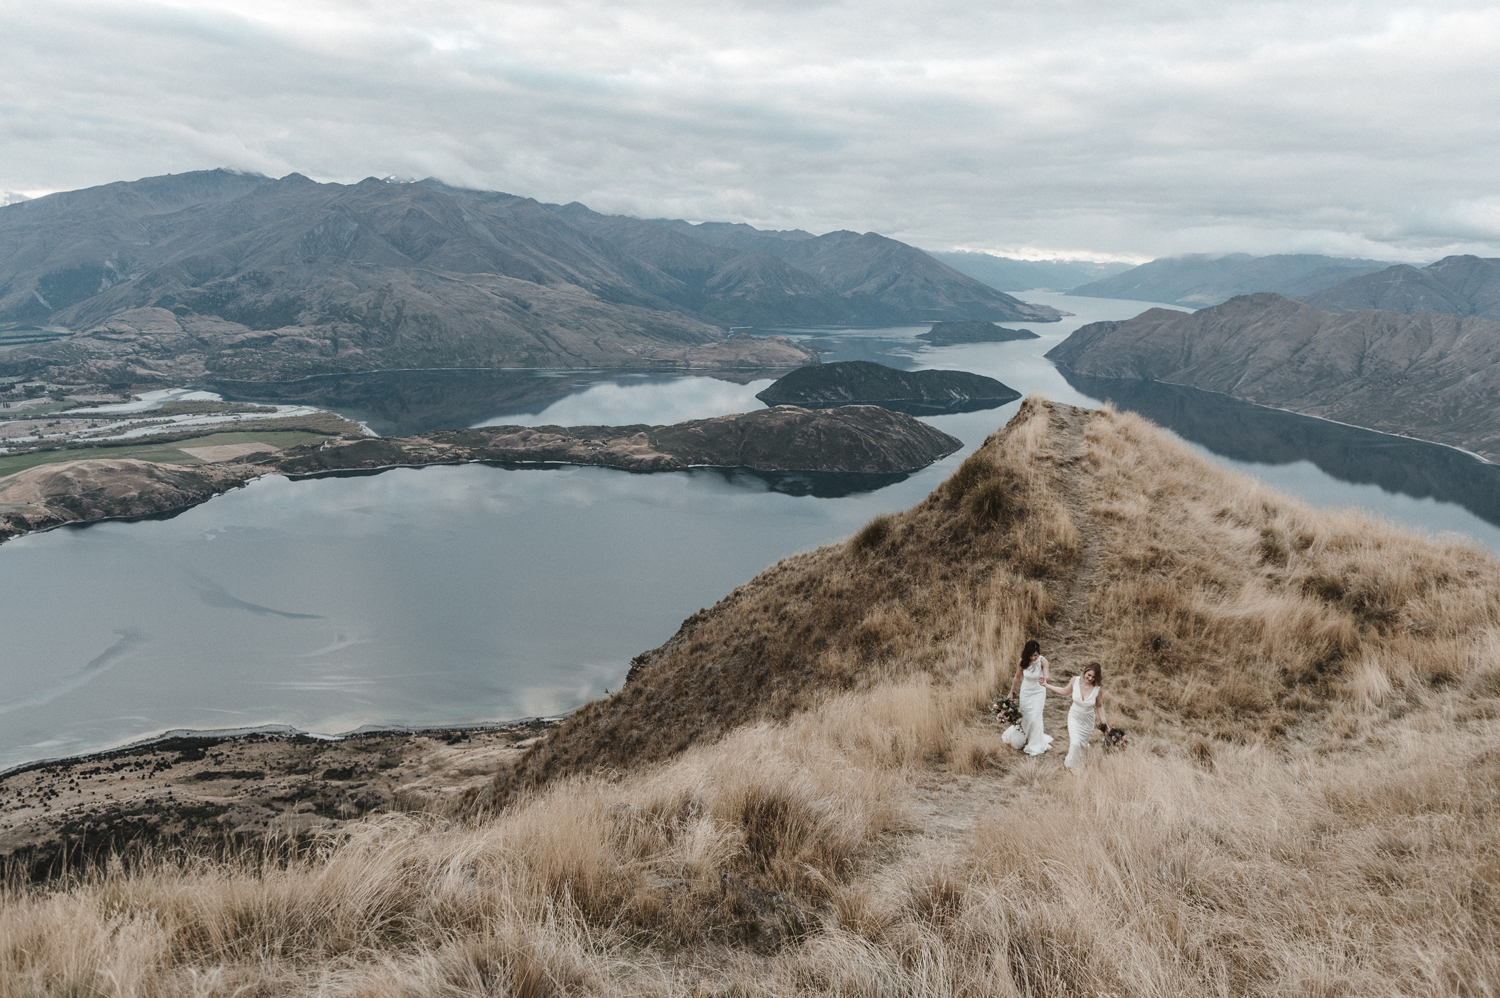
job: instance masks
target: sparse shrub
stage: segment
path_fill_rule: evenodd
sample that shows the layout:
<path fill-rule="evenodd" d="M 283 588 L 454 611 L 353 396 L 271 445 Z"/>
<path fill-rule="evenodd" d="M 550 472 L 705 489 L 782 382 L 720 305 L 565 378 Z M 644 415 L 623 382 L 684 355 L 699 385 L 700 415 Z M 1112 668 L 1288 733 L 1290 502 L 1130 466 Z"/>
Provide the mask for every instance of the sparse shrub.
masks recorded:
<path fill-rule="evenodd" d="M 1020 516 L 1021 511 L 1010 486 L 1000 477 L 991 477 L 969 491 L 964 500 L 963 507 L 970 519 L 979 527 L 986 528 L 1006 525 Z"/>
<path fill-rule="evenodd" d="M 907 908 L 920 922 L 939 926 L 956 918 L 963 908 L 965 893 L 965 877 L 960 873 L 944 866 L 938 866 L 907 884 Z"/>
<path fill-rule="evenodd" d="M 1260 558 L 1263 563 L 1279 567 L 1285 567 L 1289 560 L 1289 551 L 1282 537 L 1274 530 L 1270 528 L 1263 528 L 1261 532 L 1258 547 Z"/>
<path fill-rule="evenodd" d="M 946 482 L 943 487 L 948 504 L 956 509 L 972 489 L 994 476 L 997 470 L 992 460 L 982 449 L 969 456 Z"/>
<path fill-rule="evenodd" d="M 894 518 L 886 513 L 875 517 L 861 528 L 851 539 L 851 548 L 857 554 L 868 554 L 883 545 L 890 536 Z"/>

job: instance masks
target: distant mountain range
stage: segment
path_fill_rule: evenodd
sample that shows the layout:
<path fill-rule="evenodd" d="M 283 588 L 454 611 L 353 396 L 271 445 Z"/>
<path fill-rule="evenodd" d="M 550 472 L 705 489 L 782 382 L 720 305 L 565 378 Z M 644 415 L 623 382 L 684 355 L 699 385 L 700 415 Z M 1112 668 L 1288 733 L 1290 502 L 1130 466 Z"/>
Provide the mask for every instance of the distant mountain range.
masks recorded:
<path fill-rule="evenodd" d="M 929 255 L 954 269 L 1001 291 L 1014 292 L 1034 289 L 1067 290 L 1134 268 L 1128 263 L 1055 260 L 1027 260 L 1002 257 L 986 253 L 966 252 L 937 252 L 929 251 Z"/>
<path fill-rule="evenodd" d="M 0 208 L 0 327 L 62 327 L 74 336 L 0 350 L 0 371 L 77 382 L 131 382 L 193 378 L 281 379 L 312 374 L 411 368 L 796 367 L 816 357 L 788 341 L 725 336 L 730 327 L 814 324 L 893 325 L 944 319 L 1054 321 L 1060 313 L 1018 301 L 902 243 L 871 233 L 764 232 L 747 226 L 643 220 L 598 214 L 577 203 L 559 207 L 504 193 L 457 189 L 438 182 L 321 184 L 295 173 L 281 179 L 217 170 L 117 183 L 28 200 Z"/>
<path fill-rule="evenodd" d="M 1375 309 L 1411 314 L 1420 312 L 1475 316 L 1500 321 L 1500 259 L 1459 255 L 1447 257 L 1422 269 L 1407 265 L 1395 265 L 1371 274 L 1356 277 L 1302 298 L 1309 304 L 1326 311 L 1338 313 L 1358 310 Z"/>
<path fill-rule="evenodd" d="M 1337 258 L 1318 255 L 1280 255 L 1253 257 L 1247 254 L 1191 255 L 1160 259 L 1071 289 L 1070 295 L 1136 300 L 1198 308 L 1221 303 L 1239 295 L 1268 291 L 1294 298 L 1305 296 L 1356 277 L 1384 269 L 1390 264 L 1371 260 Z"/>
<path fill-rule="evenodd" d="M 1087 376 L 1161 381 L 1215 391 L 1248 401 L 1369 428 L 1458 446 L 1500 462 L 1500 323 L 1472 316 L 1368 310 L 1334 314 L 1274 293 L 1257 293 L 1189 314 L 1157 307 L 1128 320 L 1084 325 L 1046 355 L 1061 366 Z"/>

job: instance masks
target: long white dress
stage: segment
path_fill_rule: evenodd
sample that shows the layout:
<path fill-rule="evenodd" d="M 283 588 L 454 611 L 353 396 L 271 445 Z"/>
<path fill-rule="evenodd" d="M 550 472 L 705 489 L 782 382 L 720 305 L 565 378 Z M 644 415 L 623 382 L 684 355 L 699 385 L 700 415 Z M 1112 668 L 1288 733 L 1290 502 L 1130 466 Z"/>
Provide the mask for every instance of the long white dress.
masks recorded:
<path fill-rule="evenodd" d="M 1047 751 L 1054 738 L 1043 731 L 1043 713 L 1047 692 L 1041 684 L 1041 680 L 1046 660 L 1039 655 L 1033 664 L 1024 670 L 1019 695 L 1019 705 L 1022 715 L 1021 723 L 1008 727 L 1001 737 L 1009 745 L 1030 755 L 1039 755 Z"/>
<path fill-rule="evenodd" d="M 1067 720 L 1069 735 L 1069 749 L 1063 765 L 1070 769 L 1076 769 L 1082 766 L 1096 722 L 1095 704 L 1101 687 L 1094 686 L 1085 699 L 1081 692 L 1081 677 L 1073 679 L 1072 701 Z"/>

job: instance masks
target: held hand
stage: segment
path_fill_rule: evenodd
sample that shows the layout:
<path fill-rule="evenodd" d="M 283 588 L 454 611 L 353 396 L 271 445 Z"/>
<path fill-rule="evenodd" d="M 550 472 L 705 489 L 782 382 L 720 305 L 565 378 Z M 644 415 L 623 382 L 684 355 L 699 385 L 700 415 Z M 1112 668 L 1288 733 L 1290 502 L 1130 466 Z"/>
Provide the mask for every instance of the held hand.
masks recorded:
<path fill-rule="evenodd" d="M 1109 730 L 1107 723 L 1101 722 L 1096 725 L 1099 731 L 1107 734 Z"/>

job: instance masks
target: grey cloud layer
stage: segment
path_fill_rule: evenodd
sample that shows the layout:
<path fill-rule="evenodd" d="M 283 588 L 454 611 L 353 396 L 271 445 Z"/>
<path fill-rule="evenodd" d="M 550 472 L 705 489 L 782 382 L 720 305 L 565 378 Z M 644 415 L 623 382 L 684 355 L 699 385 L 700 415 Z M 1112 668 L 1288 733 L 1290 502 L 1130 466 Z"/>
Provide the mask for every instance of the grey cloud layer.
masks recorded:
<path fill-rule="evenodd" d="M 1316 251 L 1423 260 L 1451 251 L 1500 252 L 1499 75 L 1500 13 L 1480 3 L 1302 5 L 1072 0 L 1048 4 L 898 3 L 467 3 L 331 2 L 51 3 L 7 6 L 0 48 L 8 66 L 0 108 L 0 190 L 60 189 L 216 165 L 350 182 L 369 175 L 427 176 L 634 214 L 744 220 L 761 225 L 873 229 L 931 248 L 1078 250 L 1145 255 L 1208 250 Z"/>

